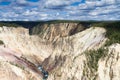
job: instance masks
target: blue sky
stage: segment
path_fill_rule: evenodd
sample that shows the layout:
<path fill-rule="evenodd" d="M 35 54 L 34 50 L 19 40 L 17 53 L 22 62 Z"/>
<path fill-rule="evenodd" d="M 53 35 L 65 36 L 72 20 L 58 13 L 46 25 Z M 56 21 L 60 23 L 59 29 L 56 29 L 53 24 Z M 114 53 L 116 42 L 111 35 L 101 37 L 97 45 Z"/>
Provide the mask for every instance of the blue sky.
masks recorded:
<path fill-rule="evenodd" d="M 80 21 L 85 20 L 120 20 L 120 0 L 0 0 L 0 21 L 28 21 L 45 20 L 82 20 Z"/>

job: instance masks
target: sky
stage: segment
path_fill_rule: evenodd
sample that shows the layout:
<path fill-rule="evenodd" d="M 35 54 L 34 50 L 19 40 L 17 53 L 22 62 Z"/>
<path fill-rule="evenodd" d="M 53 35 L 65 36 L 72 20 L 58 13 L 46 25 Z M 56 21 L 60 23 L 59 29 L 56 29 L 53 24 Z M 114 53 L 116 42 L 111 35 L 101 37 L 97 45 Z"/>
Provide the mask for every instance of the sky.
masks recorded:
<path fill-rule="evenodd" d="M 28 21 L 47 20 L 78 20 L 82 21 L 87 20 L 101 20 L 99 21 L 108 20 L 120 20 L 120 0 L 0 0 L 0 21 Z"/>

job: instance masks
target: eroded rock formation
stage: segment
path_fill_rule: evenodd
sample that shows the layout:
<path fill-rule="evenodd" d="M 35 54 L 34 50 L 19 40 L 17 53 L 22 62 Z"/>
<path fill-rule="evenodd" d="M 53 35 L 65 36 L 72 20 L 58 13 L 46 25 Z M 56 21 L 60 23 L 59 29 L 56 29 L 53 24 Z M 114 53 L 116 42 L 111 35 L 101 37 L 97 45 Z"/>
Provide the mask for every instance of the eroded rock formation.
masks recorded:
<path fill-rule="evenodd" d="M 14 79 L 21 80 L 42 80 L 42 75 L 37 68 L 38 65 L 42 65 L 45 70 L 49 72 L 49 76 L 47 80 L 119 80 L 120 78 L 120 68 L 119 70 L 120 64 L 119 66 L 120 60 L 120 52 L 119 47 L 120 49 L 120 44 L 114 44 L 108 47 L 104 47 L 104 45 L 107 39 L 106 35 L 106 31 L 104 28 L 98 27 L 92 27 L 88 28 L 79 23 L 59 23 L 55 24 L 46 24 L 38 26 L 33 28 L 32 33 L 33 34 L 29 35 L 29 30 L 25 28 L 20 27 L 16 28 L 12 27 L 0 27 L 0 40 L 4 42 L 4 45 L 1 45 L 0 50 L 0 65 L 1 63 L 0 69 L 0 73 L 4 75 L 0 75 L 0 80 L 16 80 Z M 103 47 L 105 49 L 109 48 L 105 57 L 98 57 L 100 58 L 97 63 L 97 69 L 91 68 L 88 64 L 89 60 L 86 54 L 84 53 L 87 51 L 100 49 L 99 48 Z M 13 56 L 17 56 L 20 61 L 17 62 L 16 58 Z"/>

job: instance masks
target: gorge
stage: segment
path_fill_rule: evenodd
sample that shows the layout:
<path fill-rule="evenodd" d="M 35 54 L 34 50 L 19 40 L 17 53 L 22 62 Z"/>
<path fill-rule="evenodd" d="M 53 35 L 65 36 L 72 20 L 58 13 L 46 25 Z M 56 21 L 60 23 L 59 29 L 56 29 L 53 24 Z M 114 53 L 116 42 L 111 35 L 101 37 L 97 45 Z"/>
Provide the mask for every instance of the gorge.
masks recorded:
<path fill-rule="evenodd" d="M 47 23 L 47 22 L 38 25 L 29 29 L 21 26 L 16 27 L 12 26 L 6 26 L 4 25 L 0 26 L 0 76 L 0 80 L 16 80 L 14 79 L 21 80 L 43 80 L 44 74 L 46 70 L 49 74 L 47 78 L 44 80 L 119 80 L 120 78 L 120 27 L 120 22 L 100 22 L 96 23 L 70 22 L 53 22 Z M 43 72 L 38 68 L 41 64 L 42 66 Z"/>

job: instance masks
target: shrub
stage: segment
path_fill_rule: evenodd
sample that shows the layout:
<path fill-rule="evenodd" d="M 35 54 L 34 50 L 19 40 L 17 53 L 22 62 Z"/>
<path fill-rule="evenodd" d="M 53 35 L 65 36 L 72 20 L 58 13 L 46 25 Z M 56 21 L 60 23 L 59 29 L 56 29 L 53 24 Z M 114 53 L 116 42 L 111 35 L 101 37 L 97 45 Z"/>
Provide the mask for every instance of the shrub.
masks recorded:
<path fill-rule="evenodd" d="M 98 63 L 99 59 L 104 58 L 107 54 L 108 50 L 103 48 L 101 48 L 97 50 L 93 50 L 85 52 L 85 54 L 87 58 L 87 63 L 88 67 L 92 70 L 94 69 L 96 72 L 98 68 Z"/>
<path fill-rule="evenodd" d="M 0 45 L 4 44 L 4 43 L 1 39 L 0 41 Z"/>

